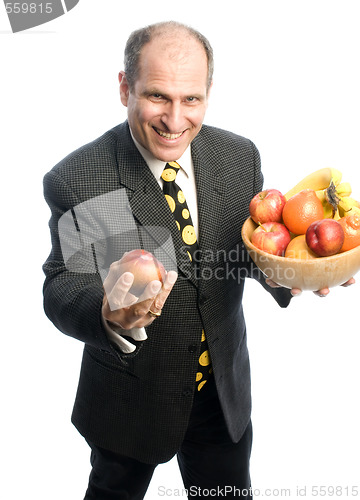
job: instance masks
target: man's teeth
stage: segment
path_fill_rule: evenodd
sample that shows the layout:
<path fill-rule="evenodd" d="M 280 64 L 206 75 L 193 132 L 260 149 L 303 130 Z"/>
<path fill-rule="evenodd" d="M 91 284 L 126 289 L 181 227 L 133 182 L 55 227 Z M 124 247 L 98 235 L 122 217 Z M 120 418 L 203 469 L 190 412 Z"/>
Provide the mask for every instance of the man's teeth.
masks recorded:
<path fill-rule="evenodd" d="M 171 140 L 179 138 L 182 134 L 182 132 L 180 133 L 174 134 L 166 133 L 158 129 L 156 129 L 157 133 L 161 136 L 167 139 Z"/>

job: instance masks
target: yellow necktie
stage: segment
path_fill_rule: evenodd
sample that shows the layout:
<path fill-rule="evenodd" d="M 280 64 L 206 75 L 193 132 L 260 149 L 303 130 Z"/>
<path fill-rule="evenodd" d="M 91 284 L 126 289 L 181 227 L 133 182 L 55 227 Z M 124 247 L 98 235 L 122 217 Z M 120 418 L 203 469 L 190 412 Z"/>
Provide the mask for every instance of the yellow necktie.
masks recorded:
<path fill-rule="evenodd" d="M 170 162 L 166 164 L 161 176 L 163 180 L 163 191 L 180 233 L 183 241 L 186 246 L 187 252 L 190 260 L 193 261 L 194 252 L 198 249 L 198 244 L 195 231 L 185 197 L 182 191 L 175 181 L 180 165 L 176 162 Z M 211 362 L 204 330 L 202 330 L 201 347 L 198 372 L 196 376 L 197 387 L 199 391 L 205 384 L 212 372 Z"/>

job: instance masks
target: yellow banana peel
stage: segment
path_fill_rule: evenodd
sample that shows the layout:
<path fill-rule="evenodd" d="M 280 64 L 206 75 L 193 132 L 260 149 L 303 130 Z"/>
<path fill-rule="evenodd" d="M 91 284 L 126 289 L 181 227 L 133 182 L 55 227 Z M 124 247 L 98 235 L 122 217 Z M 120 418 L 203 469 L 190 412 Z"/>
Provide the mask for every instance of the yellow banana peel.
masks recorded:
<path fill-rule="evenodd" d="M 339 200 L 338 207 L 340 216 L 342 217 L 356 212 L 360 214 L 360 202 L 349 196 L 348 197 L 344 197 Z"/>
<path fill-rule="evenodd" d="M 351 194 L 352 190 L 350 183 L 346 182 L 340 183 L 336 187 L 332 180 L 329 186 L 325 189 L 316 191 L 316 195 L 320 200 L 323 206 L 324 212 L 324 218 L 335 218 L 335 214 L 339 215 L 338 206 L 342 198 L 347 197 Z"/>
<path fill-rule="evenodd" d="M 335 190 L 339 198 L 348 197 L 352 194 L 352 190 L 351 186 L 349 182 L 343 182 L 338 185 L 337 185 Z"/>
<path fill-rule="evenodd" d="M 356 214 L 360 217 L 360 208 L 356 206 L 354 206 L 348 211 L 343 213 L 342 217 L 348 216 Z M 342 212 L 340 208 L 339 211 L 340 214 Z"/>
<path fill-rule="evenodd" d="M 342 174 L 339 170 L 332 168 L 326 167 L 313 172 L 304 178 L 289 191 L 285 195 L 286 200 L 287 200 L 299 192 L 305 189 L 311 189 L 315 191 L 323 190 L 329 187 L 331 180 L 336 187 L 340 184 L 342 178 Z"/>
<path fill-rule="evenodd" d="M 341 182 L 342 178 L 342 174 L 339 170 L 332 168 L 323 168 L 311 173 L 305 177 L 285 195 L 286 201 L 299 192 L 305 189 L 311 189 L 315 191 L 317 196 L 321 202 L 324 210 L 324 218 L 331 218 L 338 220 L 347 215 L 351 215 L 355 213 L 360 216 L 360 202 L 351 197 L 352 189 L 349 182 Z"/>
<path fill-rule="evenodd" d="M 333 218 L 334 212 L 333 207 L 328 201 L 326 197 L 326 189 L 325 189 L 315 191 L 315 192 L 322 204 L 324 212 L 324 218 Z"/>

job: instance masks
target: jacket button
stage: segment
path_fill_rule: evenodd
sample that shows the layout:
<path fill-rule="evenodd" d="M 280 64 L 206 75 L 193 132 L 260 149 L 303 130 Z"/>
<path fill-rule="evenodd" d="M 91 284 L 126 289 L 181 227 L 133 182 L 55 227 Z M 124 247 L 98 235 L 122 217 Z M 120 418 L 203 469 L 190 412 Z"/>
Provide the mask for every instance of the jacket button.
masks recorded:
<path fill-rule="evenodd" d="M 197 352 L 198 348 L 197 350 L 197 345 L 195 344 L 191 344 L 188 346 L 188 350 L 190 353 L 194 353 Z"/>

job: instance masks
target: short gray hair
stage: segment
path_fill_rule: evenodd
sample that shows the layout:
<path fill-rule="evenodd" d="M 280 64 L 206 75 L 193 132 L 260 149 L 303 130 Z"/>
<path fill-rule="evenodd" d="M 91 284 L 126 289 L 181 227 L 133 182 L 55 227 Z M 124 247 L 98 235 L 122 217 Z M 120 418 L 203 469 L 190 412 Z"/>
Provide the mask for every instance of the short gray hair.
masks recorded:
<path fill-rule="evenodd" d="M 126 76 L 130 89 L 133 90 L 136 81 L 139 75 L 139 61 L 141 53 L 143 47 L 152 40 L 155 36 L 170 33 L 176 30 L 181 30 L 187 33 L 199 42 L 204 48 L 207 58 L 208 65 L 207 90 L 209 90 L 212 82 L 214 67 L 213 49 L 206 37 L 196 30 L 191 27 L 181 23 L 173 21 L 167 21 L 146 26 L 131 33 L 126 44 L 124 56 L 124 67 Z"/>

